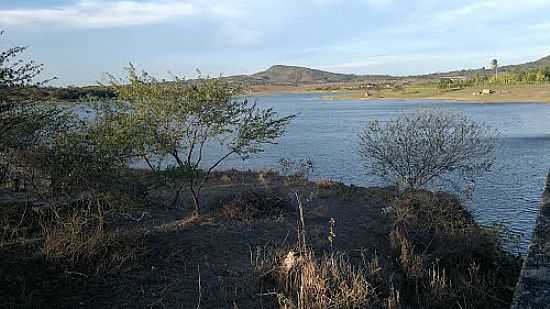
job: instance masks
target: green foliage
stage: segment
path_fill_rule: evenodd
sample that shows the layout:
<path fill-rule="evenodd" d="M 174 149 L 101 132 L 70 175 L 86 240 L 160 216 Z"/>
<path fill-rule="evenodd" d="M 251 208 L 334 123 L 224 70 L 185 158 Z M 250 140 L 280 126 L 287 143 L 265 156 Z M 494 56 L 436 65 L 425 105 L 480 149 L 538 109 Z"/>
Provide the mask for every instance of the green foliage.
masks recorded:
<path fill-rule="evenodd" d="M 28 156 L 32 154 L 36 147 L 43 145 L 52 138 L 53 133 L 62 126 L 67 116 L 63 109 L 42 104 L 26 90 L 46 82 L 34 82 L 35 78 L 42 72 L 42 66 L 20 59 L 21 54 L 25 51 L 26 47 L 12 47 L 0 53 L 0 131 L 2 135 L 0 142 L 0 181 L 6 180 L 7 176 L 14 174 L 15 170 L 25 164 Z"/>
<path fill-rule="evenodd" d="M 548 83 L 550 80 L 550 68 L 541 69 L 524 69 L 526 70 L 517 69 L 511 72 L 510 70 L 501 72 L 497 75 L 491 76 L 493 77 L 482 76 L 478 74 L 475 75 L 465 82 L 468 85 L 474 86 L 501 85 L 507 86 L 535 84 Z"/>
<path fill-rule="evenodd" d="M 128 78 L 127 82 L 111 77 L 111 86 L 116 92 L 119 100 L 102 108 L 98 116 L 98 127 L 105 139 L 104 142 L 111 145 L 122 145 L 128 157 L 145 161 L 153 172 L 162 173 L 166 176 L 176 178 L 170 183 L 175 183 L 179 180 L 186 180 L 193 194 L 195 205 L 195 213 L 199 213 L 199 200 L 200 190 L 207 180 L 211 172 L 229 156 L 236 155 L 244 159 L 255 153 L 262 152 L 264 144 L 272 144 L 284 133 L 285 128 L 294 116 L 278 117 L 272 109 L 261 109 L 246 99 L 240 100 L 234 98 L 241 93 L 222 79 L 201 78 L 191 81 L 179 79 L 169 82 L 158 80 L 145 72 L 139 73 L 131 65 L 128 70 Z M 225 152 L 208 164 L 204 162 L 205 152 L 209 150 L 213 143 L 218 143 Z M 167 171 L 163 171 L 165 160 L 173 160 Z M 181 185 L 176 191 L 181 191 Z"/>
<path fill-rule="evenodd" d="M 124 190 L 122 175 L 127 167 L 127 160 L 121 155 L 123 151 L 115 144 L 104 143 L 102 131 L 93 124 L 81 121 L 68 107 L 47 103 L 44 96 L 35 96 L 35 89 L 45 82 L 34 82 L 43 67 L 32 62 L 25 62 L 19 59 L 21 53 L 25 51 L 25 47 L 15 47 L 0 53 L 0 128 L 2 135 L 0 142 L 0 182 L 11 181 L 18 184 L 23 183 L 29 184 L 36 195 L 47 193 L 43 198 L 52 203 L 52 197 L 59 199 L 63 197 L 61 202 L 70 204 L 74 199 L 99 199 L 103 201 L 112 200 L 114 196 L 119 197 Z M 19 185 L 14 185 L 15 189 L 20 190 Z"/>

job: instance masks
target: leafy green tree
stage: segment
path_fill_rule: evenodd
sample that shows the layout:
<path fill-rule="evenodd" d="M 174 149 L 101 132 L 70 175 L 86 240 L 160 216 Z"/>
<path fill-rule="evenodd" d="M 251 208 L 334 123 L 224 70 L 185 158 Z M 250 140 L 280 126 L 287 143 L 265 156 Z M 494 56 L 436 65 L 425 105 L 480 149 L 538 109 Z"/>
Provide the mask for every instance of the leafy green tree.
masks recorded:
<path fill-rule="evenodd" d="M 541 82 L 542 82 L 546 79 L 546 75 L 543 69 L 539 69 L 538 71 L 537 69 L 536 77 L 536 81 Z"/>
<path fill-rule="evenodd" d="M 131 64 L 128 70 L 128 80 L 124 81 L 111 76 L 111 85 L 116 92 L 119 99 L 115 106 L 111 106 L 99 114 L 99 126 L 109 143 L 124 145 L 128 156 L 143 160 L 153 172 L 164 175 L 171 179 L 169 183 L 176 183 L 176 202 L 182 189 L 187 185 L 192 195 L 194 206 L 194 215 L 200 215 L 200 202 L 201 190 L 208 180 L 213 170 L 229 157 L 235 155 L 245 159 L 251 155 L 263 151 L 264 144 L 272 144 L 284 133 L 287 126 L 294 116 L 279 117 L 272 109 L 262 109 L 247 100 L 236 97 L 241 93 L 222 79 L 201 78 L 189 81 L 180 79 L 168 82 L 156 78 L 144 72 L 139 74 Z M 205 157 L 210 153 L 210 160 L 215 152 L 212 147 L 217 145 L 224 150 L 217 158 L 206 162 Z M 162 163 L 167 161 L 171 162 L 166 169 Z M 185 180 L 180 185 L 179 180 Z"/>
<path fill-rule="evenodd" d="M 529 70 L 527 73 L 526 77 L 528 82 L 535 82 L 537 79 L 537 74 L 536 70 Z"/>

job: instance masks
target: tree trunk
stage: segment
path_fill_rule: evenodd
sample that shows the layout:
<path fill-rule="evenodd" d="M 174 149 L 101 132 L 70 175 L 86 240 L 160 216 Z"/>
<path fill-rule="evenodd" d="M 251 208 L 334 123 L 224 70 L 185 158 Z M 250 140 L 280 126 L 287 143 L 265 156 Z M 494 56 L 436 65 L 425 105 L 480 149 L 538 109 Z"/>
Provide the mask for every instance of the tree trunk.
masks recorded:
<path fill-rule="evenodd" d="M 181 192 L 183 188 L 183 185 L 176 190 L 176 192 L 175 196 L 171 204 L 172 209 L 173 208 L 176 208 L 179 201 L 179 199 Z"/>
<path fill-rule="evenodd" d="M 193 201 L 194 205 L 194 209 L 193 216 L 198 218 L 199 216 L 200 218 L 200 192 L 199 190 L 195 191 L 194 189 L 191 189 L 192 193 Z"/>

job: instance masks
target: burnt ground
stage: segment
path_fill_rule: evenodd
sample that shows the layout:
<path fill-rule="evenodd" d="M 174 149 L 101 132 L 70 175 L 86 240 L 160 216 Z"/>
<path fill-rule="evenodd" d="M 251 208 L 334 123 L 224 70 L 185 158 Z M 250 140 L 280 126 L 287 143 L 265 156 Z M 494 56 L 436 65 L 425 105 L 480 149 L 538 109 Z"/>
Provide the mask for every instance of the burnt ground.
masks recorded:
<path fill-rule="evenodd" d="M 66 274 L 72 284 L 35 293 L 26 291 L 33 299 L 31 307 L 58 308 L 276 308 L 276 300 L 269 287 L 262 286 L 253 271 L 252 261 L 256 255 L 270 248 L 284 248 L 293 246 L 296 242 L 297 206 L 295 192 L 299 192 L 303 204 L 307 239 L 309 245 L 318 252 L 329 250 L 328 231 L 331 218 L 335 220 L 335 234 L 334 249 L 345 254 L 353 261 L 360 262 L 363 255 L 378 257 L 383 265 L 391 259 L 388 237 L 391 227 L 391 220 L 383 211 L 394 197 L 390 189 L 350 187 L 338 184 L 324 186 L 310 182 L 302 182 L 270 173 L 244 173 L 232 171 L 216 174 L 203 195 L 203 209 L 200 219 L 189 219 L 192 207 L 191 200 L 185 195 L 175 209 L 168 207 L 172 193 L 162 191 L 154 197 L 155 205 L 127 214 L 124 220 L 116 223 L 113 229 L 127 233 L 144 251 L 127 267 L 111 274 L 96 276 L 92 274 Z M 248 209 L 243 203 L 266 199 L 270 201 L 258 209 Z M 0 281 L 0 295 L 15 291 L 4 285 Z M 48 266 L 39 261 L 34 266 L 41 269 Z M 11 267 L 7 261 L 2 267 Z"/>

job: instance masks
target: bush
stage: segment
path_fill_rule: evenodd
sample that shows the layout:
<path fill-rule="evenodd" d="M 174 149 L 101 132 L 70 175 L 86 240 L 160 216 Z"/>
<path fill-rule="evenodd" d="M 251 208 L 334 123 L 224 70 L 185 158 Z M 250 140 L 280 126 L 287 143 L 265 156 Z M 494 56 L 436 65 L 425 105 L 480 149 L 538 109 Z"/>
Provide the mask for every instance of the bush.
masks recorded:
<path fill-rule="evenodd" d="M 439 110 L 420 110 L 411 114 L 403 114 L 393 121 L 383 124 L 377 121 L 370 122 L 360 135 L 360 153 L 369 172 L 388 179 L 413 190 L 425 186 L 435 179 L 460 173 L 463 177 L 472 177 L 491 168 L 494 162 L 496 142 L 496 133 L 486 125 L 477 123 L 459 112 L 451 112 Z"/>

